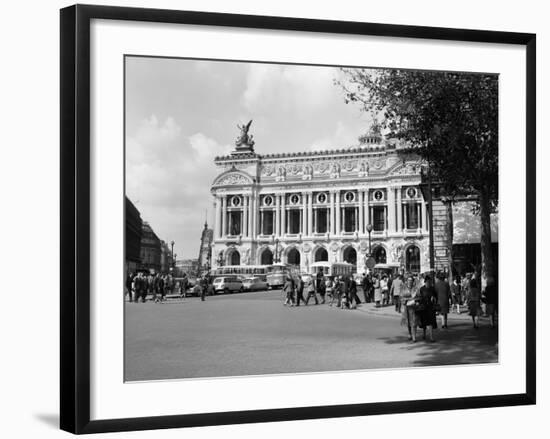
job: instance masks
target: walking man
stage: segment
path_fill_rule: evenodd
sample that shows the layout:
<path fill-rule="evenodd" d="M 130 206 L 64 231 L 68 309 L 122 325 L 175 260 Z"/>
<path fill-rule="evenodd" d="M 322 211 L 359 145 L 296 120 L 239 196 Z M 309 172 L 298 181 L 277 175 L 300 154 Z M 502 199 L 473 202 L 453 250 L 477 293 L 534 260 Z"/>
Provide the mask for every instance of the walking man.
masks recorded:
<path fill-rule="evenodd" d="M 300 275 L 298 275 L 296 285 L 296 306 L 300 306 L 300 301 L 304 303 L 304 304 L 308 304 L 307 303 L 303 296 L 304 285 L 304 281 Z"/>
<path fill-rule="evenodd" d="M 289 275 L 287 275 L 283 288 L 283 292 L 285 293 L 285 298 L 284 305 L 294 306 L 294 300 L 293 296 L 294 288 L 294 283 L 292 277 Z"/>
<path fill-rule="evenodd" d="M 305 305 L 308 305 L 309 300 L 312 296 L 314 298 L 316 306 L 319 303 L 317 297 L 313 279 L 311 279 L 307 282 L 306 286 L 307 296 L 306 295 Z"/>
<path fill-rule="evenodd" d="M 315 288 L 317 293 L 321 298 L 321 303 L 324 304 L 325 302 L 325 287 L 324 276 L 322 270 L 323 269 L 319 269 L 316 275 L 315 284 Z"/>
<path fill-rule="evenodd" d="M 393 302 L 395 307 L 395 311 L 399 313 L 401 312 L 401 299 L 403 284 L 403 275 L 398 275 L 396 279 L 392 283 L 391 289 L 390 290 L 390 294 L 393 299 Z"/>
<path fill-rule="evenodd" d="M 352 276 L 352 278 L 349 278 L 349 285 L 350 283 L 349 292 L 349 302 L 350 306 L 354 309 L 361 304 L 361 302 L 357 294 L 357 285 L 355 280 Z"/>

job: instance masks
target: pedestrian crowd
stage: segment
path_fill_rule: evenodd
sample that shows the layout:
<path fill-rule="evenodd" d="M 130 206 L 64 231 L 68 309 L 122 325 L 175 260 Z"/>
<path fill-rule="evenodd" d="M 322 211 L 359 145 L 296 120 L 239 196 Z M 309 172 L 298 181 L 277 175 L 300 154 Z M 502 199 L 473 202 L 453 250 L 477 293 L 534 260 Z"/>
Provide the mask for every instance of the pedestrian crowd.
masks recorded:
<path fill-rule="evenodd" d="M 334 304 L 337 308 L 348 309 L 353 309 L 362 303 L 357 294 L 357 285 L 354 279 L 350 275 L 332 276 L 325 276 L 320 270 L 315 276 L 287 275 L 283 288 L 283 292 L 285 297 L 284 306 L 300 306 L 300 302 L 307 306 L 310 300 L 314 301 L 316 305 L 328 303 L 331 308 Z"/>
<path fill-rule="evenodd" d="M 401 324 L 408 327 L 409 340 L 416 343 L 416 333 L 418 328 L 423 329 L 423 339 L 435 342 L 433 330 L 439 327 L 436 320 L 440 320 L 442 329 L 448 329 L 448 314 L 452 312 L 461 313 L 461 306 L 466 306 L 475 329 L 479 329 L 479 318 L 482 314 L 490 317 L 491 328 L 495 328 L 498 303 L 497 282 L 489 278 L 482 294 L 478 275 L 469 273 L 462 279 L 455 277 L 450 285 L 447 273 L 440 272 L 435 276 L 410 274 L 393 276 L 389 274 L 365 274 L 360 281 L 363 292 L 364 303 L 374 302 L 376 308 L 392 305 L 397 313 L 401 313 Z M 357 282 L 351 275 L 325 276 L 321 270 L 315 276 L 287 275 L 283 288 L 285 306 L 309 305 L 311 299 L 316 304 L 326 304 L 342 309 L 355 309 L 362 304 L 357 293 Z"/>
<path fill-rule="evenodd" d="M 204 301 L 206 296 L 213 294 L 209 275 L 207 274 L 198 279 L 195 283 L 191 283 L 186 273 L 183 273 L 182 277 L 175 279 L 171 274 L 155 273 L 157 274 L 141 272 L 134 273 L 129 272 L 126 278 L 125 295 L 128 295 L 130 302 L 139 302 L 143 303 L 147 301 L 147 296 L 151 296 L 154 303 L 162 303 L 166 302 L 166 296 L 176 294 L 182 298 L 186 298 L 188 293 L 195 295 Z"/>
<path fill-rule="evenodd" d="M 460 315 L 462 306 L 467 305 L 468 313 L 471 316 L 474 330 L 479 328 L 479 317 L 483 314 L 490 317 L 490 324 L 492 328 L 496 328 L 496 318 L 498 306 L 498 295 L 497 284 L 493 278 L 487 279 L 487 284 L 482 294 L 478 277 L 474 274 L 468 274 L 461 280 L 456 276 L 450 285 L 445 273 L 439 272 L 433 280 L 429 275 L 418 277 L 407 275 L 405 282 L 401 283 L 399 296 L 402 316 L 401 324 L 407 327 L 409 338 L 412 342 L 416 342 L 417 327 L 423 329 L 423 340 L 427 337 L 430 342 L 435 342 L 433 331 L 438 327 L 437 322 L 439 316 L 441 323 L 441 329 L 448 329 L 448 314 L 453 311 Z"/>
<path fill-rule="evenodd" d="M 170 274 L 152 273 L 137 272 L 135 275 L 132 273 L 128 273 L 126 280 L 126 294 L 128 294 L 130 302 L 146 302 L 147 295 L 153 295 L 153 300 L 157 303 L 161 303 L 165 302 L 167 294 L 172 294 L 174 287 L 174 279 Z"/>

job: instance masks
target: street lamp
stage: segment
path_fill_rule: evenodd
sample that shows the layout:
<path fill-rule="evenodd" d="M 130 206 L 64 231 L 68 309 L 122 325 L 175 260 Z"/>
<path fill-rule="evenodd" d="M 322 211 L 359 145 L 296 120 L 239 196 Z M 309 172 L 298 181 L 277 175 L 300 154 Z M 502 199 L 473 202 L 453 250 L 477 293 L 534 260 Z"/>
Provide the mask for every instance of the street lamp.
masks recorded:
<path fill-rule="evenodd" d="M 427 172 L 424 171 L 424 168 L 421 168 L 421 181 L 420 188 L 425 202 L 427 202 L 429 222 L 428 221 L 429 229 L 429 245 L 430 267 L 430 271 L 433 272 L 435 267 L 434 246 L 433 214 L 433 201 L 432 186 L 429 162 L 428 163 Z"/>
<path fill-rule="evenodd" d="M 373 227 L 371 223 L 367 224 L 366 229 L 368 233 L 369 239 L 369 257 L 372 254 L 371 249 L 371 233 L 373 229 Z"/>

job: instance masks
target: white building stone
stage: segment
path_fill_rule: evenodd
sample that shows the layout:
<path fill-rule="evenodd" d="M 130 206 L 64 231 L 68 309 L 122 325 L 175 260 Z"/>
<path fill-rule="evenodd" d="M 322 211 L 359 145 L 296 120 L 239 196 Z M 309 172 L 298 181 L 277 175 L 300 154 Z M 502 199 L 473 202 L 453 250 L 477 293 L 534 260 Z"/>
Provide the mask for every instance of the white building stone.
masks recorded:
<path fill-rule="evenodd" d="M 258 154 L 251 148 L 238 148 L 229 155 L 214 159 L 219 172 L 212 185 L 211 192 L 214 198 L 215 214 L 212 259 L 213 268 L 219 265 L 261 265 L 275 261 L 299 265 L 302 272 L 310 272 L 310 264 L 321 259 L 336 262 L 348 261 L 355 264 L 359 273 L 365 272 L 365 258 L 369 250 L 369 237 L 367 226 L 372 225 L 371 241 L 372 253 L 379 262 L 396 263 L 408 271 L 423 272 L 429 270 L 429 242 L 427 209 L 419 187 L 421 181 L 419 157 L 403 154 L 395 143 L 384 142 L 378 135 L 364 136 L 361 146 L 338 150 L 273 154 Z"/>

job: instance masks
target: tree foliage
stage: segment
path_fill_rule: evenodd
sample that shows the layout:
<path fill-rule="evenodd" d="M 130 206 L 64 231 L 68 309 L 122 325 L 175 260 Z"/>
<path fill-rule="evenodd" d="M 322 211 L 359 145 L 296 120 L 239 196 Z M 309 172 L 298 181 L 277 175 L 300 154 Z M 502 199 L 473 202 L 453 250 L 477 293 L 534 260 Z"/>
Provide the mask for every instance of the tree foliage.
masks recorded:
<path fill-rule="evenodd" d="M 457 195 L 475 195 L 481 224 L 482 279 L 484 283 L 495 274 L 491 248 L 490 212 L 498 205 L 498 75 L 486 74 L 389 69 L 378 70 L 366 69 L 343 69 L 345 80 L 338 83 L 344 88 L 346 102 L 358 103 L 364 110 L 383 115 L 381 123 L 391 137 L 396 138 L 407 144 L 409 151 L 414 151 L 428 162 L 432 179 L 444 186 L 444 193 L 452 199 Z"/>
<path fill-rule="evenodd" d="M 498 198 L 498 75 L 486 74 L 401 70 L 343 69 L 346 79 L 339 83 L 344 89 L 346 102 L 358 103 L 363 110 L 382 115 L 382 124 L 389 136 L 400 139 L 429 163 L 433 179 L 442 182 L 450 195 L 474 193 L 478 195 L 482 192 L 489 197 L 491 205 L 496 205 Z"/>

